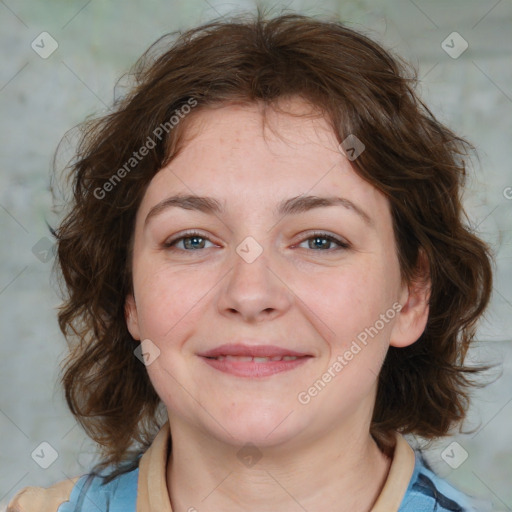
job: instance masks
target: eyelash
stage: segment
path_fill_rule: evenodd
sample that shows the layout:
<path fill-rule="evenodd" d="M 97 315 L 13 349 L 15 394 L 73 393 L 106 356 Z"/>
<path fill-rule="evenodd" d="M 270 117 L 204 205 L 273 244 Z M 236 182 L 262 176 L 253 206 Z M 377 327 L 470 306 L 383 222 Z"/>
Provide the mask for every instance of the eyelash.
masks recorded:
<path fill-rule="evenodd" d="M 211 241 L 209 238 L 196 231 L 191 231 L 185 233 L 178 238 L 168 241 L 163 244 L 164 247 L 171 250 L 178 250 L 184 252 L 194 252 L 200 249 L 193 250 L 177 249 L 172 246 L 185 239 L 196 237 L 209 241 Z M 345 250 L 350 248 L 350 244 L 334 236 L 327 233 L 321 232 L 314 232 L 309 236 L 298 243 L 302 243 L 311 239 L 318 238 L 322 238 L 335 243 L 339 245 L 340 247 L 334 250 Z M 333 252 L 333 250 L 323 250 L 321 249 L 313 252 Z"/>

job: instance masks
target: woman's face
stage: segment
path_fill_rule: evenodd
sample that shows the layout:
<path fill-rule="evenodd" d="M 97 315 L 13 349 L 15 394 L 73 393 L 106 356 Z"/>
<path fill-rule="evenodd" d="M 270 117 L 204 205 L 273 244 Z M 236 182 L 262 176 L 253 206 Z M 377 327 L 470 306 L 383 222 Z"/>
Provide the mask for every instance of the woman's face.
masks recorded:
<path fill-rule="evenodd" d="M 426 307 L 402 286 L 389 205 L 386 198 L 374 187 L 360 178 L 352 169 L 325 118 L 295 117 L 269 110 L 267 118 L 273 130 L 263 128 L 261 112 L 257 104 L 249 107 L 231 106 L 193 113 L 192 135 L 181 153 L 151 180 L 136 216 L 133 258 L 134 296 L 127 297 L 127 325 L 134 339 L 142 340 L 150 379 L 167 408 L 172 428 L 190 428 L 234 445 L 249 442 L 264 446 L 305 441 L 339 427 L 347 431 L 368 428 L 374 403 L 378 375 L 388 347 L 410 345 L 420 336 L 426 322 Z M 307 112 L 307 105 L 297 98 L 286 105 L 293 112 Z M 231 348 L 219 348 L 210 359 L 205 354 L 226 344 L 241 345 L 239 353 Z M 194 196 L 181 203 L 175 197 Z"/>

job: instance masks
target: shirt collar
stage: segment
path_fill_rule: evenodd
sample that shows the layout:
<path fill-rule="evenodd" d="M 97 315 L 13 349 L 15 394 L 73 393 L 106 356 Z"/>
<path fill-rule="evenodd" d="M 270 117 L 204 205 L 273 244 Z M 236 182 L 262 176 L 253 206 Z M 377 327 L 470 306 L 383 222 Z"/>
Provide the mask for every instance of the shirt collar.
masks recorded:
<path fill-rule="evenodd" d="M 172 512 L 167 485 L 167 464 L 170 444 L 170 429 L 168 420 L 160 430 L 149 448 L 140 459 L 139 470 L 137 500 L 136 512 Z M 401 504 L 414 470 L 415 462 L 415 453 L 402 435 L 397 433 L 393 458 L 386 481 L 378 498 L 370 512 L 396 512 Z"/>
<path fill-rule="evenodd" d="M 387 478 L 379 496 L 370 512 L 397 512 L 403 499 L 414 471 L 415 463 L 415 454 L 413 450 L 401 434 L 396 433 L 396 442 L 392 461 Z"/>
<path fill-rule="evenodd" d="M 170 435 L 169 420 L 162 427 L 153 441 L 151 445 L 141 458 L 139 464 L 139 470 L 136 512 L 172 512 L 167 485 L 166 477 L 166 472 L 169 449 Z"/>

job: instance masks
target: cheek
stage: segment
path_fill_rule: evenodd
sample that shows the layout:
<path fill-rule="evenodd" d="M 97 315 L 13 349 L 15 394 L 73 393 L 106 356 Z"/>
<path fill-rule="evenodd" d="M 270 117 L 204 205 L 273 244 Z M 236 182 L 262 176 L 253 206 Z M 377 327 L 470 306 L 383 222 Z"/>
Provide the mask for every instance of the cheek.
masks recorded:
<path fill-rule="evenodd" d="M 396 295 L 394 291 L 396 287 L 389 278 L 394 271 L 387 271 L 377 263 L 369 261 L 335 269 L 331 269 L 323 275 L 316 275 L 313 279 L 306 275 L 302 281 L 301 295 L 308 298 L 313 308 L 321 318 L 332 322 L 334 327 L 366 324 L 370 320 L 375 321 L 392 303 L 392 298 Z"/>
<path fill-rule="evenodd" d="M 215 280 L 210 272 L 199 271 L 198 268 L 171 268 L 163 262 L 158 263 L 147 261 L 146 265 L 142 259 L 138 264 L 141 270 L 134 280 L 135 295 L 137 299 L 137 312 L 142 336 L 150 339 L 157 344 L 161 344 L 173 338 L 179 333 L 187 330 L 198 319 L 194 319 L 194 314 L 206 298 L 208 292 L 215 285 Z"/>
<path fill-rule="evenodd" d="M 328 273 L 315 275 L 314 279 L 306 275 L 298 285 L 298 296 L 308 298 L 304 301 L 313 314 L 309 316 L 324 340 L 329 354 L 329 366 L 342 356 L 343 374 L 351 373 L 354 381 L 358 381 L 362 374 L 356 373 L 365 367 L 371 371 L 363 373 L 370 375 L 378 373 L 389 344 L 389 339 L 396 314 L 396 310 L 392 308 L 398 296 L 399 270 L 391 258 L 376 258 L 374 254 L 371 258 L 362 258 L 349 265 L 333 269 L 329 269 Z M 348 364 L 351 369 L 346 371 Z M 341 369 L 338 363 L 337 368 Z"/>
<path fill-rule="evenodd" d="M 387 272 L 383 264 L 378 269 L 374 260 L 373 265 L 363 265 L 332 274 L 322 280 L 323 288 L 310 288 L 312 308 L 321 320 L 317 325 L 323 324 L 322 331 L 328 353 L 323 370 L 323 374 L 318 375 L 318 379 L 329 383 L 325 386 L 326 394 L 322 391 L 324 407 L 332 407 L 336 410 L 345 411 L 347 407 L 358 407 L 364 397 L 369 397 L 374 390 L 389 344 L 389 339 L 397 310 L 393 308 L 396 298 L 394 291 L 394 268 Z M 323 389 L 323 384 L 319 383 L 319 389 Z M 317 386 L 316 379 L 311 385 Z"/>

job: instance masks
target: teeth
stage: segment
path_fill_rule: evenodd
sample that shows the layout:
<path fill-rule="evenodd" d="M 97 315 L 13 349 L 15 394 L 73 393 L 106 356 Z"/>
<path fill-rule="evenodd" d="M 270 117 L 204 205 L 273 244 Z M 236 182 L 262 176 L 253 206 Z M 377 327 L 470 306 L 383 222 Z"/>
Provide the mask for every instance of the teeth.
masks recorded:
<path fill-rule="evenodd" d="M 235 360 L 244 362 L 248 362 L 252 360 L 252 357 L 250 356 L 236 356 L 228 355 L 223 357 L 228 360 Z"/>
<path fill-rule="evenodd" d="M 296 356 L 284 356 L 262 357 L 240 356 L 227 355 L 225 356 L 219 356 L 215 358 L 220 361 L 227 360 L 235 361 L 248 362 L 253 361 L 257 363 L 263 363 L 271 361 L 291 361 L 299 358 Z"/>

